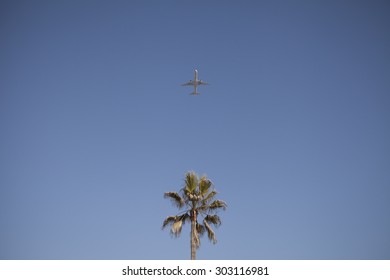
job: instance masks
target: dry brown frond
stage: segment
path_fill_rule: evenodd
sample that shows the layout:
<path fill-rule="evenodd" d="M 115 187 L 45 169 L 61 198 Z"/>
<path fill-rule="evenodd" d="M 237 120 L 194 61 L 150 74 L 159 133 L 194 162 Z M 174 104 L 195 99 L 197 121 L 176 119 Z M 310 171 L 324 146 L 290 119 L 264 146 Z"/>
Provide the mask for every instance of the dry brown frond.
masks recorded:
<path fill-rule="evenodd" d="M 162 230 L 163 229 L 168 225 L 172 223 L 176 220 L 177 216 L 168 216 L 164 221 L 162 226 Z"/>
<path fill-rule="evenodd" d="M 213 231 L 211 227 L 207 222 L 208 221 L 203 220 L 205 227 L 208 234 L 208 236 L 209 240 L 213 242 L 214 244 L 217 243 L 217 242 L 214 231 Z"/>
<path fill-rule="evenodd" d="M 205 227 L 202 225 L 198 223 L 196 225 L 196 230 L 199 234 L 200 236 L 204 236 L 203 235 L 205 231 Z"/>
<path fill-rule="evenodd" d="M 219 216 L 217 215 L 206 215 L 205 220 L 210 223 L 217 227 L 221 225 L 221 221 Z"/>
<path fill-rule="evenodd" d="M 165 192 L 164 194 L 164 198 L 166 198 L 170 199 L 173 204 L 179 208 L 179 209 L 183 207 L 185 203 L 184 199 L 176 192 Z"/>
<path fill-rule="evenodd" d="M 221 208 L 226 211 L 227 205 L 224 201 L 220 200 L 216 200 L 212 202 L 209 207 L 210 210 L 213 210 Z"/>

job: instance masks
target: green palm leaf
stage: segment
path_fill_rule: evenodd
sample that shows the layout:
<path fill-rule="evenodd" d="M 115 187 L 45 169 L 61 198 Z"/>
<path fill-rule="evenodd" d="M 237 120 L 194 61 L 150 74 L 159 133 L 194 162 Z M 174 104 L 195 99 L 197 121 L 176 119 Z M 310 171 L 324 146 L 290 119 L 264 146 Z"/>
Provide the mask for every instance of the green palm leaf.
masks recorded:
<path fill-rule="evenodd" d="M 209 180 L 204 176 L 202 176 L 199 182 L 200 195 L 203 196 L 205 196 L 207 193 L 209 189 L 212 185 L 212 182 Z"/>
<path fill-rule="evenodd" d="M 218 193 L 214 190 L 212 191 L 204 198 L 202 202 L 204 203 L 202 204 L 206 204 Z"/>
<path fill-rule="evenodd" d="M 187 174 L 186 172 L 185 185 L 185 190 L 189 193 L 194 194 L 196 189 L 198 185 L 198 179 L 197 175 L 193 172 L 188 172 Z"/>

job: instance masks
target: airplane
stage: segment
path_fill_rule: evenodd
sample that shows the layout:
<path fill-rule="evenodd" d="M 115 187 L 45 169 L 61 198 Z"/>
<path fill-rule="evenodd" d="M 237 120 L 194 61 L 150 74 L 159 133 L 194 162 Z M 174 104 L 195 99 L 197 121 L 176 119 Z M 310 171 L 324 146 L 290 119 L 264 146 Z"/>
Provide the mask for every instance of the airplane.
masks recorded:
<path fill-rule="evenodd" d="M 208 83 L 204 82 L 203 81 L 198 79 L 198 72 L 195 68 L 195 76 L 193 82 L 191 79 L 190 81 L 186 83 L 181 85 L 182 86 L 193 86 L 194 88 L 194 92 L 191 93 L 191 95 L 197 95 L 200 93 L 198 92 L 197 91 L 197 86 L 200 85 L 208 85 Z"/>

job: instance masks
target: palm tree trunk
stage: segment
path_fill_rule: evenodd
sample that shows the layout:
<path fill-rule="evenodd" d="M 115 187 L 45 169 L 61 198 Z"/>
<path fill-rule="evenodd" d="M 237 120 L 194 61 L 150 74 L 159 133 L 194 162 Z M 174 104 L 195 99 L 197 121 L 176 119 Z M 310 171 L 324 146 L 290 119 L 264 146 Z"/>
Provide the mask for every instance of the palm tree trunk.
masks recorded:
<path fill-rule="evenodd" d="M 197 219 L 196 215 L 196 211 L 194 210 L 192 211 L 191 212 L 191 241 L 190 239 L 191 245 L 191 260 L 195 260 L 196 258 L 196 219 Z"/>

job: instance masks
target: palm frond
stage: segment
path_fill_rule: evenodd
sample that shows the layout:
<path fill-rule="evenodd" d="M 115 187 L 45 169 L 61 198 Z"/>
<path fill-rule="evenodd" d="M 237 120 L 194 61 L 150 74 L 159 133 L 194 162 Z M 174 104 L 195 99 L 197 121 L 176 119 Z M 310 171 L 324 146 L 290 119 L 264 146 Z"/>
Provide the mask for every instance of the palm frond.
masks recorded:
<path fill-rule="evenodd" d="M 205 214 L 211 211 L 215 211 L 216 209 L 215 207 L 216 205 L 212 203 L 210 204 L 209 205 L 209 200 L 212 199 L 213 196 L 215 196 L 216 192 L 211 192 L 210 195 L 211 195 L 210 198 L 207 198 L 207 197 L 201 200 L 201 205 L 197 207 L 198 211 Z M 214 208 L 210 209 L 211 205 Z"/>
<path fill-rule="evenodd" d="M 221 221 L 219 216 L 217 215 L 205 215 L 207 216 L 203 219 L 206 221 L 209 223 L 210 223 L 217 227 L 221 225 Z"/>
<path fill-rule="evenodd" d="M 211 227 L 207 222 L 205 219 L 203 222 L 205 227 L 208 234 L 208 236 L 209 240 L 213 242 L 213 244 L 217 243 L 217 238 L 216 240 L 215 234 Z"/>
<path fill-rule="evenodd" d="M 174 223 L 176 221 L 177 217 L 178 216 L 168 216 L 164 221 L 162 226 L 162 230 L 163 229 L 170 224 Z"/>
<path fill-rule="evenodd" d="M 209 189 L 212 185 L 212 183 L 206 176 L 202 176 L 199 182 L 200 195 L 203 196 L 205 196 L 207 193 Z"/>
<path fill-rule="evenodd" d="M 183 207 L 185 203 L 184 199 L 176 192 L 165 192 L 164 194 L 164 198 L 169 198 L 173 204 L 179 208 L 179 209 Z"/>
<path fill-rule="evenodd" d="M 205 228 L 202 224 L 196 223 L 196 231 L 198 232 L 199 236 L 203 236 L 204 232 L 205 232 Z"/>
<path fill-rule="evenodd" d="M 207 213 L 210 209 L 210 206 L 212 205 L 214 207 L 217 205 L 208 204 L 209 202 L 217 193 L 215 190 L 212 190 L 207 196 L 200 201 L 201 205 L 197 208 L 199 212 L 203 213 Z M 214 210 L 213 208 L 212 210 Z"/>
<path fill-rule="evenodd" d="M 189 213 L 184 213 L 184 214 L 176 216 L 169 216 L 164 220 L 162 228 L 163 229 L 169 225 L 172 225 L 170 233 L 176 237 L 179 237 L 181 233 L 182 227 L 185 223 L 187 221 L 191 218 L 190 217 L 188 214 Z"/>
<path fill-rule="evenodd" d="M 222 208 L 224 210 L 226 210 L 227 206 L 227 205 L 224 201 L 220 200 L 216 200 L 214 201 L 210 204 L 208 208 L 211 210 L 214 210 Z"/>
<path fill-rule="evenodd" d="M 179 220 L 182 220 L 184 226 L 185 222 L 186 222 L 190 220 L 190 216 L 187 212 L 179 216 L 178 217 Z"/>
<path fill-rule="evenodd" d="M 194 194 L 198 185 L 198 177 L 196 173 L 194 172 L 187 172 L 185 176 L 186 176 L 185 181 L 185 185 L 184 189 L 189 193 Z"/>
<path fill-rule="evenodd" d="M 206 204 L 218 193 L 214 190 L 210 192 L 203 200 L 203 204 Z"/>
<path fill-rule="evenodd" d="M 181 233 L 183 222 L 184 221 L 179 219 L 177 220 L 173 223 L 171 230 L 171 232 L 175 237 L 179 237 Z"/>

